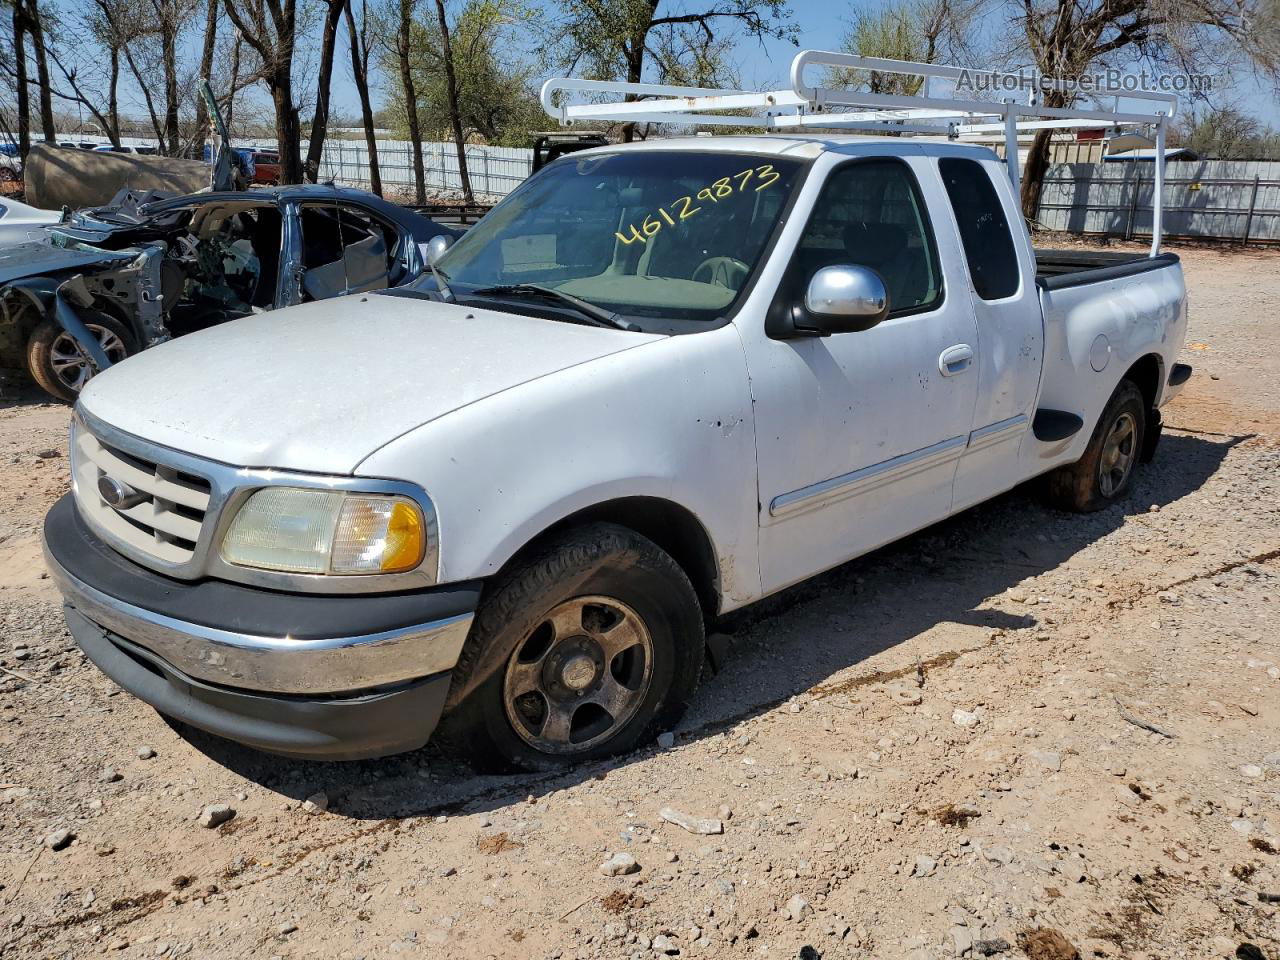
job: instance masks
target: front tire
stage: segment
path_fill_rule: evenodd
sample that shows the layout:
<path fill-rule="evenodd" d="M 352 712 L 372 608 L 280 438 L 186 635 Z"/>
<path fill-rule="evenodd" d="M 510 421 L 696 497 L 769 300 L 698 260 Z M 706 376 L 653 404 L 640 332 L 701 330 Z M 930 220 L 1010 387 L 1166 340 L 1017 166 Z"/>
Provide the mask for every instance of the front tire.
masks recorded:
<path fill-rule="evenodd" d="M 499 578 L 483 599 L 470 636 L 455 669 L 441 735 L 483 771 L 553 769 L 629 751 L 676 722 L 684 712 L 698 682 L 704 651 L 703 617 L 694 588 L 680 566 L 654 543 L 624 527 L 598 522 L 559 535 Z"/>
<path fill-rule="evenodd" d="M 93 366 L 81 352 L 80 347 L 71 334 L 52 320 L 45 319 L 35 328 L 28 342 L 27 359 L 29 373 L 39 386 L 54 397 L 69 403 L 75 402 L 81 389 L 95 373 Z M 85 320 L 86 327 L 97 339 L 112 364 L 118 363 L 137 352 L 137 344 L 132 334 L 121 322 L 97 312 Z"/>
<path fill-rule="evenodd" d="M 1074 512 L 1095 512 L 1123 499 L 1128 492 L 1136 466 L 1142 456 L 1147 422 L 1146 402 L 1140 390 L 1132 381 L 1125 379 L 1120 382 L 1103 412 L 1081 459 L 1074 464 L 1054 470 L 1047 478 L 1048 497 L 1054 506 Z"/>

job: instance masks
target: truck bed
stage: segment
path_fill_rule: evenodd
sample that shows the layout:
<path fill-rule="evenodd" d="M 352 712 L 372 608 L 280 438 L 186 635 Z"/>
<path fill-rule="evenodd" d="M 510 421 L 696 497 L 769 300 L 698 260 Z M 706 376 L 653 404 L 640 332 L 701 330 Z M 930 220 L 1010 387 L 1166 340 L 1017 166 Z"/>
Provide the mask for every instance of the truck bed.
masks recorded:
<path fill-rule="evenodd" d="M 1037 282 L 1043 289 L 1059 289 L 1139 274 L 1178 263 L 1179 259 L 1176 254 L 1162 253 L 1153 258 L 1144 253 L 1059 249 L 1040 249 L 1035 249 Z"/>

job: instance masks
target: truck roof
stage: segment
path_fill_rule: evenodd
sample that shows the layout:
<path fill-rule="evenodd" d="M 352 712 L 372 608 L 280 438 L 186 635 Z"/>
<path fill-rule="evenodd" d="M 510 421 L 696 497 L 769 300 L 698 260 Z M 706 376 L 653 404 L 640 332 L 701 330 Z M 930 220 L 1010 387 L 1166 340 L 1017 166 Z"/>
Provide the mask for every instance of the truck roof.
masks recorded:
<path fill-rule="evenodd" d="M 992 159 L 997 155 L 986 145 L 949 142 L 945 138 L 931 139 L 848 134 L 817 134 L 811 135 L 769 134 L 765 135 L 737 135 L 691 136 L 652 139 L 626 144 L 612 144 L 577 152 L 574 156 L 623 150 L 632 151 L 687 150 L 753 154 L 769 156 L 789 156 L 811 160 L 826 152 L 850 154 L 863 153 L 882 155 L 966 155 L 978 159 Z"/>

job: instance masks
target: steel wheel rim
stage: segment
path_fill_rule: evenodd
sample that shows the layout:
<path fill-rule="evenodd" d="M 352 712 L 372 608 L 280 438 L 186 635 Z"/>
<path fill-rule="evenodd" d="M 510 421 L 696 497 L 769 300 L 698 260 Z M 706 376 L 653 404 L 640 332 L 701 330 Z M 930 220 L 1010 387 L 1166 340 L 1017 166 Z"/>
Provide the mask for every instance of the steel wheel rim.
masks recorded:
<path fill-rule="evenodd" d="M 57 379 L 72 391 L 79 392 L 95 372 L 92 365 L 82 351 L 80 346 L 70 334 L 63 331 L 53 341 L 50 348 L 50 364 Z M 98 324 L 89 323 L 85 326 L 97 339 L 109 361 L 114 364 L 126 358 L 127 351 L 121 338 L 108 328 Z"/>
<path fill-rule="evenodd" d="M 653 642 L 646 625 L 633 609 L 613 597 L 585 596 L 564 601 L 547 613 L 525 636 L 507 662 L 503 686 L 504 709 L 513 730 L 527 744 L 541 753 L 565 756 L 583 753 L 612 737 L 634 718 L 646 698 L 652 678 Z"/>
<path fill-rule="evenodd" d="M 1104 496 L 1112 497 L 1122 488 L 1130 473 L 1136 458 L 1137 423 L 1132 414 L 1127 412 L 1120 415 L 1112 426 L 1103 444 L 1098 475 L 1100 489 Z"/>

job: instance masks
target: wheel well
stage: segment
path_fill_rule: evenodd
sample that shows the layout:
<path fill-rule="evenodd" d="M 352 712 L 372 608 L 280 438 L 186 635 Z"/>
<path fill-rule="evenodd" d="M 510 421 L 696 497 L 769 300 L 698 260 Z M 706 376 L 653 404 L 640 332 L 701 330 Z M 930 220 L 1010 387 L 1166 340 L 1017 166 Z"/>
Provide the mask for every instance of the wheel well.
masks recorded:
<path fill-rule="evenodd" d="M 604 502 L 581 510 L 564 518 L 542 533 L 519 552 L 523 553 L 532 545 L 567 528 L 595 522 L 607 522 L 626 527 L 652 541 L 670 555 L 679 564 L 691 581 L 706 617 L 718 614 L 720 590 L 718 567 L 712 542 L 701 522 L 687 509 L 667 500 L 649 497 L 628 497 Z"/>
<path fill-rule="evenodd" d="M 49 313 L 34 295 L 20 288 L 7 288 L 0 291 L 0 359 L 5 360 L 0 365 L 11 365 L 25 370 L 27 342 L 32 332 Z"/>
<path fill-rule="evenodd" d="M 1160 385 L 1162 362 L 1159 356 L 1155 354 L 1149 354 L 1144 356 L 1131 366 L 1125 375 L 1125 379 L 1132 381 L 1142 393 L 1148 414 L 1155 409 Z"/>

